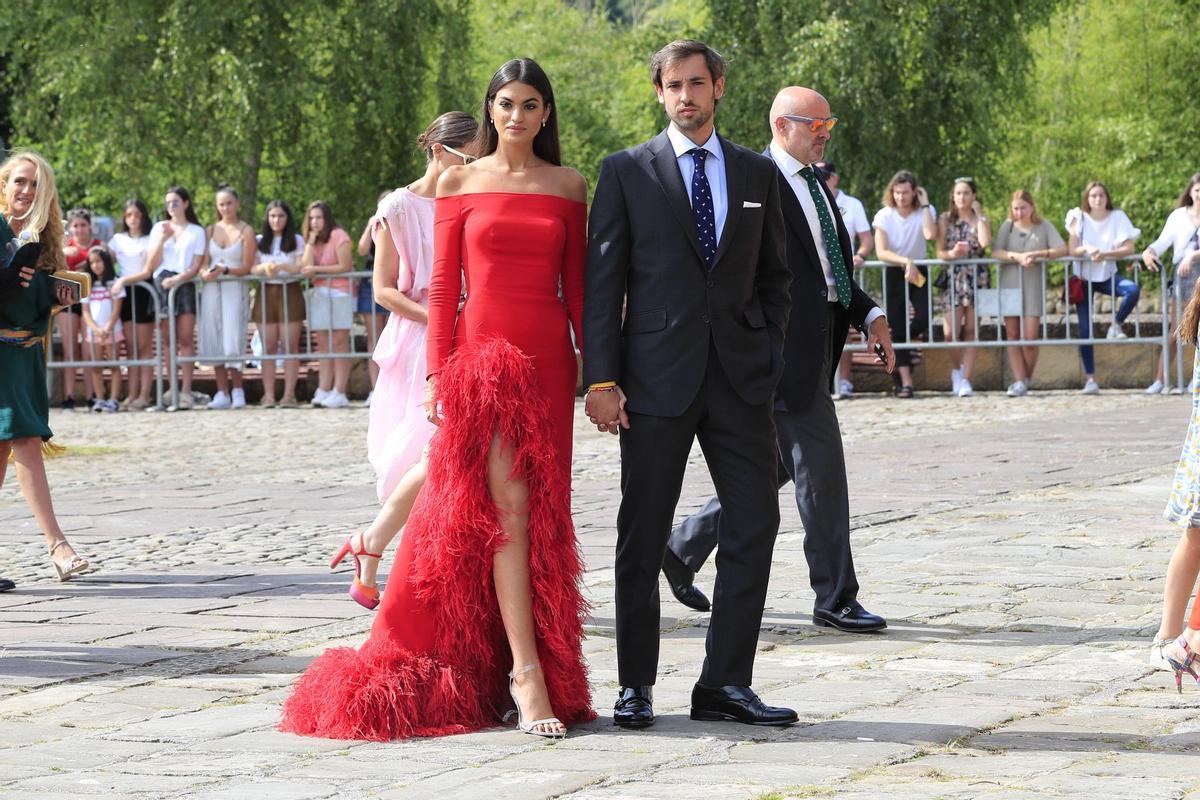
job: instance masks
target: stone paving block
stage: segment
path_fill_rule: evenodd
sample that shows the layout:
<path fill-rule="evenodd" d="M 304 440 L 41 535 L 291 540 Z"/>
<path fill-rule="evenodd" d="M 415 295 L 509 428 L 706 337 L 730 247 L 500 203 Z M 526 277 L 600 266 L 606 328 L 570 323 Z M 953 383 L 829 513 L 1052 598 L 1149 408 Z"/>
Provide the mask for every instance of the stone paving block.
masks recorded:
<path fill-rule="evenodd" d="M 179 796 L 188 800 L 245 800 L 252 797 L 258 800 L 320 800 L 334 796 L 341 791 L 342 785 L 337 782 L 326 782 L 302 780 L 285 780 L 268 779 L 264 780 L 242 780 L 214 788 Z"/>
<path fill-rule="evenodd" d="M 245 704 L 218 706 L 193 712 L 162 714 L 152 719 L 124 726 L 115 736 L 128 741 L 174 742 L 187 743 L 202 740 L 216 740 L 251 730 L 276 725 L 279 715 L 279 708 Z"/>
<path fill-rule="evenodd" d="M 566 796 L 596 783 L 604 778 L 604 772 L 560 771 L 548 764 L 535 771 L 520 771 L 489 767 L 458 769 L 415 781 L 379 794 L 381 800 L 399 799 L 410 800 L 443 800 L 448 796 L 469 800 L 539 800 Z"/>

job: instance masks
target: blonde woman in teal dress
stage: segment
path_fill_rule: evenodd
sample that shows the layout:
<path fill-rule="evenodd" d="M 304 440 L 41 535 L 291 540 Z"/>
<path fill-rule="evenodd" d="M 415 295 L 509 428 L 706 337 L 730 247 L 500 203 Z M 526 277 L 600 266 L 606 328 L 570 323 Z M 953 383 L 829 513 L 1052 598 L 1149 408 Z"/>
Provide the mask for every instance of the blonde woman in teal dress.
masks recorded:
<path fill-rule="evenodd" d="M 27 268 L 19 280 L 3 282 L 12 289 L 0 309 L 0 433 L 0 486 L 4 480 L 11 455 L 22 492 L 46 540 L 50 559 L 58 578 L 64 581 L 90 568 L 89 562 L 75 552 L 55 518 L 43 457 L 43 446 L 51 437 L 43 339 L 48 329 L 53 310 L 59 306 L 50 273 L 65 268 L 62 251 L 63 227 L 52 168 L 41 156 L 30 150 L 17 150 L 0 167 L 0 211 L 20 241 L 25 241 L 8 266 L 6 278 L 23 267 L 34 267 L 31 275 Z M 13 588 L 10 580 L 2 588 Z"/>

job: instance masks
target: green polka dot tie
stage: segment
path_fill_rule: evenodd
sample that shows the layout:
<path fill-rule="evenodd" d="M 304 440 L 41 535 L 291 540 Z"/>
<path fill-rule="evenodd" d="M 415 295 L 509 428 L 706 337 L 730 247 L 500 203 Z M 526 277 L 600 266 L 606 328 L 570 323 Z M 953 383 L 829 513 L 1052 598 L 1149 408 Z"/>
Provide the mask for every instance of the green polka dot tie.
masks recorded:
<path fill-rule="evenodd" d="M 823 236 L 826 251 L 834 279 L 840 305 L 845 309 L 849 308 L 851 296 L 851 282 L 835 224 L 831 216 L 814 172 L 810 167 L 804 167 L 798 173 L 805 178 L 814 202 Z"/>

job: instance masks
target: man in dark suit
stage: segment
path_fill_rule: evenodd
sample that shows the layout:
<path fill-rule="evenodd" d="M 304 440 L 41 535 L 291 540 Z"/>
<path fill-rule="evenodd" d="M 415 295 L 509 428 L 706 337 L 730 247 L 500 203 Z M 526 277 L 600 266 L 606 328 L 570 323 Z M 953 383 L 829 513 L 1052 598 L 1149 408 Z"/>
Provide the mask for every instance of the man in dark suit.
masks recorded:
<path fill-rule="evenodd" d="M 787 258 L 793 277 L 791 285 L 792 307 L 784 350 L 785 367 L 774 407 L 780 462 L 779 487 L 794 480 L 797 504 L 805 531 L 804 547 L 815 597 L 813 623 L 856 633 L 886 628 L 886 620 L 865 610 L 857 600 L 858 586 L 850 547 L 847 479 L 839 426 L 829 387 L 842 352 L 849 323 L 868 332 L 868 348 L 882 347 L 889 373 L 895 363 L 886 318 L 876 304 L 854 283 L 850 267 L 854 249 L 831 192 L 811 165 L 821 159 L 835 121 L 825 98 L 809 88 L 789 87 L 777 94 L 770 113 L 772 141 L 766 152 L 780 171 L 782 207 L 787 226 Z M 672 533 L 663 568 L 675 598 L 694 609 L 707 610 L 707 599 L 693 584 L 694 575 L 717 545 L 722 522 L 722 505 L 718 495 Z"/>
<path fill-rule="evenodd" d="M 658 578 L 692 443 L 698 437 L 717 490 L 734 520 L 720 529 L 713 608 L 703 669 L 692 693 L 691 718 L 786 726 L 797 720 L 794 710 L 766 706 L 749 687 L 779 518 L 771 405 L 782 368 L 782 345 L 790 305 L 777 172 L 767 158 L 720 138 L 712 120 L 724 87 L 724 59 L 699 41 L 679 40 L 662 49 L 651 61 L 653 82 L 671 125 L 649 142 L 607 157 L 602 165 L 590 216 L 584 309 L 584 379 L 589 388 L 586 412 L 599 429 L 620 433 L 622 475 L 615 571 L 617 653 L 621 690 L 613 712 L 616 725 L 641 728 L 653 723 L 652 687 L 656 680 L 659 646 Z"/>

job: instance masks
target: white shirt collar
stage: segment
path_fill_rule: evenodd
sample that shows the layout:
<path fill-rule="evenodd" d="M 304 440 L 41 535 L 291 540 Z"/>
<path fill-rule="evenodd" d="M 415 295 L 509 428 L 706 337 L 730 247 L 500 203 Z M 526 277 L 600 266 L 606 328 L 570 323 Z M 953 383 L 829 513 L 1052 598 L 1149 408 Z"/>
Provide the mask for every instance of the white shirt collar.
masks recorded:
<path fill-rule="evenodd" d="M 788 153 L 772 138 L 770 145 L 770 151 L 775 162 L 785 174 L 790 177 L 798 174 L 800 170 L 809 165 L 803 164 Z"/>
<path fill-rule="evenodd" d="M 687 153 L 698 146 L 672 123 L 667 127 L 667 135 L 677 159 Z M 709 138 L 701 147 L 720 160 L 724 156 L 714 127 L 713 131 Z"/>

